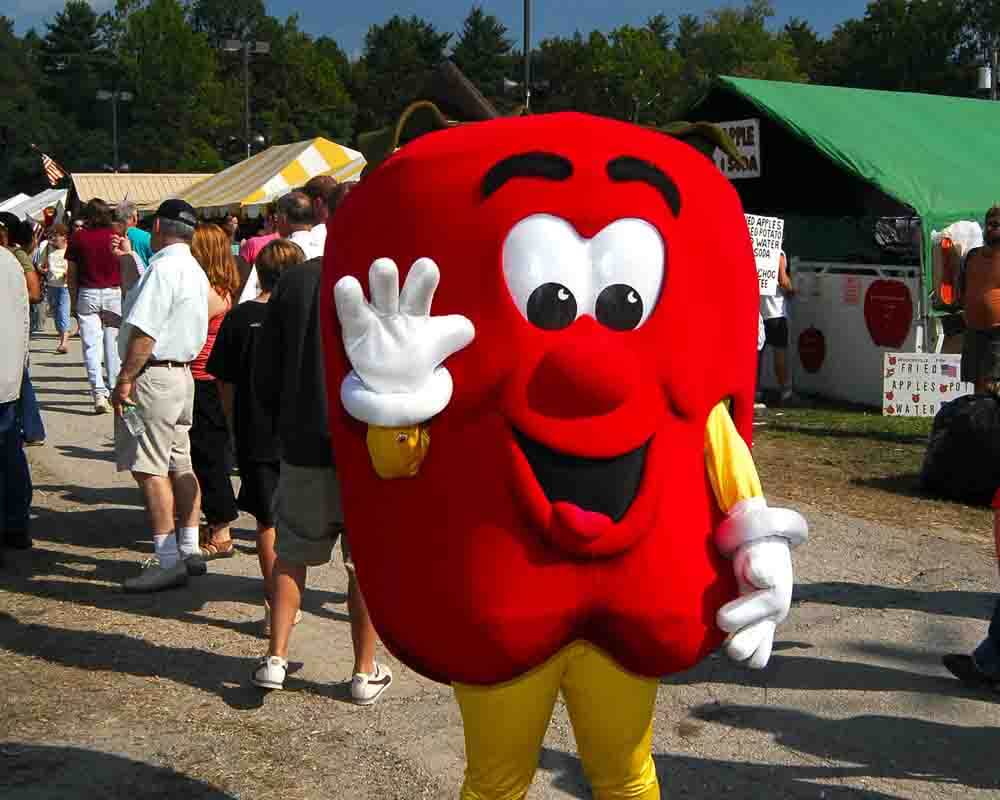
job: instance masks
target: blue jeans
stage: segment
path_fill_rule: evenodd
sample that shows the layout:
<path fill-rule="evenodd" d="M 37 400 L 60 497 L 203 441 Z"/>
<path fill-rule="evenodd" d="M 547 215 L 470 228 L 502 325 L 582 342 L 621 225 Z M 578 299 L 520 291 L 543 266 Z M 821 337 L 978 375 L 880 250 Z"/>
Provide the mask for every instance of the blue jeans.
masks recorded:
<path fill-rule="evenodd" d="M 973 656 L 975 662 L 980 671 L 992 678 L 1000 680 L 1000 600 L 998 600 L 988 631 L 987 637 L 975 650 Z"/>
<path fill-rule="evenodd" d="M 29 527 L 30 509 L 33 489 L 27 460 L 24 452 L 19 415 L 19 401 L 12 401 L 0 404 L 0 510 L 4 533 L 27 532 Z"/>
<path fill-rule="evenodd" d="M 61 335 L 69 331 L 70 327 L 70 304 L 69 291 L 67 287 L 47 287 L 47 295 L 50 312 L 54 320 L 57 332 Z"/>
<path fill-rule="evenodd" d="M 46 433 L 40 410 L 28 370 L 25 368 L 22 380 L 20 404 L 20 417 L 25 441 L 33 442 L 46 440 Z"/>
<path fill-rule="evenodd" d="M 30 333 L 37 333 L 42 331 L 42 320 L 41 313 L 42 309 L 40 303 L 32 303 L 29 310 L 30 326 Z"/>

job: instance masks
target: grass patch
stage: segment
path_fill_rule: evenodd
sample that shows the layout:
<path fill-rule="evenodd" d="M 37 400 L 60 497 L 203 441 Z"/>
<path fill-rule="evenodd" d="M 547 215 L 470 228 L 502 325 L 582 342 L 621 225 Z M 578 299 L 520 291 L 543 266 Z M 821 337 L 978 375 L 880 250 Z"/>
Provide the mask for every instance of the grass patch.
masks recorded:
<path fill-rule="evenodd" d="M 926 496 L 919 487 L 919 476 L 932 423 L 932 419 L 886 417 L 867 409 L 823 408 L 797 409 L 769 409 L 754 427 L 754 456 L 767 494 L 776 495 L 802 506 L 842 512 L 870 521 L 923 530 L 954 529 L 982 538 L 990 538 L 992 524 L 990 510 Z"/>

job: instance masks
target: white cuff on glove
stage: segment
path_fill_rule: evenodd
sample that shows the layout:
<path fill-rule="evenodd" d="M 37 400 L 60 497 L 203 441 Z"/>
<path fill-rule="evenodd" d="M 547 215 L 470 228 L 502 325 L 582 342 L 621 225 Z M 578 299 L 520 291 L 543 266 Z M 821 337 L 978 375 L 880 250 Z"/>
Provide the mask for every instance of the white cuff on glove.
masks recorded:
<path fill-rule="evenodd" d="M 731 557 L 743 544 L 769 537 L 779 537 L 785 539 L 791 548 L 799 545 L 808 540 L 808 526 L 804 517 L 796 511 L 780 508 L 769 508 L 764 497 L 754 497 L 739 502 L 731 510 L 716 532 L 715 541 L 717 547 L 724 556 Z"/>
<path fill-rule="evenodd" d="M 453 381 L 447 368 L 439 367 L 432 374 L 429 380 L 416 392 L 400 393 L 377 393 L 368 388 L 353 370 L 343 381 L 341 389 L 341 399 L 345 409 L 353 418 L 371 425 L 383 427 L 408 427 L 424 423 L 442 411 L 449 404 L 453 391 Z"/>

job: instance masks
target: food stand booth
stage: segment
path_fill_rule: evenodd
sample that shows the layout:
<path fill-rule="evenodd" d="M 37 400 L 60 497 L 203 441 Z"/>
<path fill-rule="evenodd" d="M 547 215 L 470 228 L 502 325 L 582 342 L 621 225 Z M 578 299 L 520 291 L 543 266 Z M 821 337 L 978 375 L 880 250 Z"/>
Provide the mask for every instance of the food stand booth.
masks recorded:
<path fill-rule="evenodd" d="M 742 162 L 717 154 L 716 163 L 731 178 L 748 213 L 781 218 L 785 223 L 784 247 L 791 265 L 797 294 L 789 306 L 789 361 L 793 384 L 798 391 L 874 407 L 883 406 L 884 354 L 954 352 L 957 338 L 945 336 L 954 318 L 946 304 L 951 295 L 934 252 L 931 234 L 961 220 L 979 220 L 1000 196 L 989 166 L 996 142 L 992 132 L 1000 125 L 1000 104 L 971 99 L 723 77 L 684 116 L 722 125 L 743 153 Z"/>

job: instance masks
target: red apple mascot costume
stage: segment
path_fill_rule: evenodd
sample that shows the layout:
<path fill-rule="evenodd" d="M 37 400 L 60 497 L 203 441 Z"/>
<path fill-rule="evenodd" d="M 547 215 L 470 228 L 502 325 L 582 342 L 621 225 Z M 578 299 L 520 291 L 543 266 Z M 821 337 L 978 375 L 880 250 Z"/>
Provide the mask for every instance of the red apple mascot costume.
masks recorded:
<path fill-rule="evenodd" d="M 798 513 L 766 506 L 749 451 L 756 356 L 757 279 L 751 244 L 738 195 L 710 161 L 687 145 L 652 130 L 573 113 L 475 123 L 423 136 L 388 159 L 350 194 L 333 219 L 324 267 L 323 322 L 331 402 L 331 426 L 357 574 L 376 628 L 393 654 L 420 674 L 453 685 L 464 720 L 468 763 L 463 800 L 507 800 L 525 797 L 554 703 L 563 694 L 584 767 L 596 798 L 659 798 L 651 750 L 653 712 L 659 677 L 689 668 L 724 642 L 729 656 L 761 669 L 770 657 L 775 628 L 789 612 L 793 580 L 790 548 L 806 539 L 806 523 Z"/>

